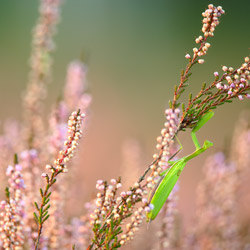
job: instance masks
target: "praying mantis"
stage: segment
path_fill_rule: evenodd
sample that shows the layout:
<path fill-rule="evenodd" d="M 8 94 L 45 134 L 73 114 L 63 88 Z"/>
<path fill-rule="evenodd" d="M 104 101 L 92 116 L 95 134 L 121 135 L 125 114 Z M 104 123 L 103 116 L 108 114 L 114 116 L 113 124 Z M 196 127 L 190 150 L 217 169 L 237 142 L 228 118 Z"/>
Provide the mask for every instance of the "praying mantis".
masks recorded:
<path fill-rule="evenodd" d="M 196 132 L 209 120 L 213 117 L 214 113 L 215 112 L 209 111 L 203 115 L 192 130 L 191 135 L 194 144 L 196 149 L 193 153 L 174 161 L 169 161 L 168 164 L 172 167 L 164 171 L 160 174 L 161 177 L 155 189 L 152 193 L 150 202 L 153 206 L 151 211 L 147 213 L 147 220 L 150 221 L 155 219 L 171 192 L 180 176 L 181 173 L 188 161 L 204 152 L 214 144 L 206 139 L 201 147 L 196 136 Z M 181 144 L 180 150 L 182 149 L 182 145 Z"/>

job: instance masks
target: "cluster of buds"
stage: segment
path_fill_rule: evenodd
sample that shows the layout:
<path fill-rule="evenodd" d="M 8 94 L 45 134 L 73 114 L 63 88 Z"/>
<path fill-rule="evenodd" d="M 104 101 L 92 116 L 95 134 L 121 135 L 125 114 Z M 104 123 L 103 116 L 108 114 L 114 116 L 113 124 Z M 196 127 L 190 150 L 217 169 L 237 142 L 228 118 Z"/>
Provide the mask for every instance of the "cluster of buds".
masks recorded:
<path fill-rule="evenodd" d="M 59 8 L 62 1 L 60 0 L 46 0 L 41 2 L 39 9 L 40 14 L 40 18 L 36 27 L 35 28 L 34 39 L 33 41 L 34 45 L 42 48 L 46 51 L 52 51 L 55 47 L 51 37 L 55 34 L 55 25 L 59 22 L 60 16 L 60 10 Z"/>
<path fill-rule="evenodd" d="M 190 60 L 190 63 L 194 63 L 197 57 L 200 57 L 206 55 L 208 49 L 211 45 L 207 42 L 207 38 L 210 37 L 214 36 L 214 32 L 215 28 L 219 23 L 219 17 L 226 12 L 220 7 L 222 6 L 215 7 L 214 5 L 210 4 L 206 10 L 202 13 L 203 19 L 203 24 L 202 31 L 204 35 L 203 36 L 201 35 L 195 39 L 196 44 L 200 44 L 200 48 L 193 48 L 193 58 L 192 60 L 190 54 L 186 54 L 186 58 Z M 202 64 L 204 63 L 204 59 L 198 59 L 197 63 Z"/>
<path fill-rule="evenodd" d="M 103 237 L 107 238 L 106 244 L 108 241 L 109 244 L 115 247 L 123 245 L 127 242 L 132 239 L 135 232 L 139 230 L 139 226 L 142 224 L 142 220 L 145 216 L 145 212 L 149 212 L 152 208 L 151 206 L 143 196 L 146 193 L 145 186 L 141 186 L 139 183 L 135 183 L 133 187 L 128 191 L 120 193 L 120 196 L 116 197 L 117 191 L 121 186 L 120 178 L 119 180 L 112 179 L 110 184 L 104 181 L 100 180 L 97 181 L 96 188 L 100 191 L 97 195 L 96 204 L 96 208 L 91 216 L 94 234 L 95 234 L 94 241 L 95 246 L 100 247 L 95 249 L 100 249 L 103 243 L 100 241 Z M 113 243 L 114 237 L 110 238 L 110 235 L 117 235 L 123 232 L 119 229 L 123 221 L 131 215 L 132 215 L 130 223 L 126 224 L 126 229 L 124 229 L 125 233 L 119 238 Z M 142 205 L 135 209 L 135 204 L 142 201 Z M 109 233 L 107 235 L 107 229 Z"/>
<path fill-rule="evenodd" d="M 249 90 L 250 70 L 250 61 L 249 57 L 245 57 L 244 61 L 245 61 L 242 65 L 242 66 L 237 69 L 232 69 L 234 68 L 230 67 L 223 66 L 222 69 L 225 73 L 224 73 L 222 78 L 216 84 L 216 88 L 228 94 L 228 96 L 233 97 L 238 96 L 239 100 L 243 100 L 243 94 L 246 98 L 250 98 L 250 96 L 248 93 L 244 93 L 248 88 Z M 219 80 L 219 76 L 218 72 L 214 72 L 215 77 Z M 226 79 L 226 83 L 222 81 Z"/>
<path fill-rule="evenodd" d="M 170 154 L 170 146 L 173 142 L 173 138 L 176 133 L 178 129 L 179 123 L 179 117 L 180 111 L 177 107 L 177 109 L 167 109 L 165 110 L 166 120 L 168 120 L 164 123 L 164 127 L 161 131 L 161 136 L 157 137 L 157 143 L 156 147 L 158 151 L 159 149 L 159 154 L 153 154 L 154 162 L 151 167 L 152 171 L 152 175 L 151 176 L 147 178 L 148 186 L 149 188 L 154 186 L 150 183 L 155 179 L 152 177 L 158 177 L 161 172 L 168 168 L 168 161 Z"/>
<path fill-rule="evenodd" d="M 189 127 L 193 128 L 200 117 L 210 109 L 214 109 L 223 104 L 227 102 L 232 102 L 232 99 L 237 98 L 242 101 L 244 98 L 250 99 L 250 95 L 248 92 L 250 88 L 249 82 L 250 78 L 250 58 L 245 56 L 244 62 L 241 66 L 235 69 L 233 67 L 221 66 L 224 73 L 220 76 L 218 72 L 214 72 L 215 79 L 209 86 L 203 85 L 200 92 L 193 98 L 191 93 L 189 100 L 188 106 L 183 113 L 181 120 L 181 129 Z"/>
<path fill-rule="evenodd" d="M 64 92 L 64 100 L 69 110 L 75 109 L 73 108 L 76 107 L 80 107 L 80 109 L 85 113 L 90 104 L 92 99 L 91 95 L 87 93 L 85 93 L 86 85 L 87 66 L 83 63 L 79 61 L 74 61 L 69 64 L 67 74 L 67 78 L 65 87 Z"/>
<path fill-rule="evenodd" d="M 81 114 L 80 111 L 76 112 L 77 111 L 74 111 L 69 118 L 68 125 L 68 140 L 65 141 L 64 144 L 66 147 L 66 149 L 60 151 L 58 159 L 56 159 L 54 163 L 56 167 L 50 166 L 52 165 L 48 165 L 45 167 L 53 172 L 59 172 L 57 171 L 67 172 L 68 170 L 66 166 L 66 164 L 73 156 L 76 148 L 78 144 L 78 141 L 81 137 L 82 133 L 81 129 L 81 125 L 82 121 L 85 116 L 85 114 Z M 44 177 L 48 176 L 46 174 L 42 174 L 43 178 Z"/>
<path fill-rule="evenodd" d="M 135 233 L 139 231 L 139 227 L 142 226 L 143 222 L 143 220 L 145 217 L 145 213 L 146 213 L 150 212 L 153 208 L 153 205 L 148 202 L 147 198 L 142 198 L 141 201 L 142 201 L 142 205 L 140 207 L 136 208 L 132 215 L 131 220 L 130 222 L 126 224 L 126 231 L 121 235 L 120 244 L 123 245 L 127 243 L 132 240 L 135 234 Z M 134 187 L 138 187 L 136 191 L 136 193 L 139 193 L 140 195 L 145 194 L 147 194 L 147 192 L 143 187 L 139 187 L 139 183 L 135 183 Z M 126 194 L 124 191 L 124 196 L 132 195 L 127 192 Z M 135 198 L 135 194 L 131 197 Z"/>
<path fill-rule="evenodd" d="M 216 7 L 212 4 L 209 4 L 207 9 L 202 14 L 203 18 L 204 16 L 203 23 L 202 32 L 204 33 L 204 37 L 207 38 L 209 35 L 210 37 L 214 36 L 214 32 L 216 25 L 217 27 L 219 23 L 219 19 L 218 19 L 221 15 L 225 13 L 221 6 Z"/>
<path fill-rule="evenodd" d="M 106 181 L 100 180 L 97 181 L 96 188 L 100 191 L 102 191 L 97 194 L 96 205 L 97 209 L 94 211 L 94 215 L 90 216 L 95 220 L 91 223 L 93 224 L 101 224 L 102 220 L 102 217 L 107 215 L 109 213 L 116 203 L 115 202 L 115 196 L 117 192 L 117 191 L 122 185 L 120 179 L 116 180 L 115 179 L 111 179 L 111 183 L 109 186 Z"/>
<path fill-rule="evenodd" d="M 95 201 L 96 207 L 90 215 L 90 224 L 93 225 L 93 230 L 95 239 L 94 243 L 97 248 L 93 249 L 102 249 L 102 245 L 103 243 L 101 239 L 104 238 L 108 239 L 114 232 L 118 227 L 120 223 L 117 217 L 112 212 L 116 203 L 115 194 L 116 196 L 117 191 L 121 186 L 120 179 L 116 180 L 112 178 L 109 185 L 106 181 L 100 180 L 97 181 L 96 187 L 99 192 L 97 194 L 97 198 Z M 110 229 L 108 233 L 105 232 L 108 227 Z M 110 226 L 112 222 L 112 228 Z"/>
<path fill-rule="evenodd" d="M 21 173 L 22 167 L 21 165 L 16 164 L 14 167 L 10 165 L 8 167 L 6 171 L 6 175 L 9 177 L 8 182 L 9 182 L 10 192 L 14 192 L 15 197 L 13 198 L 17 201 L 20 201 L 22 195 L 21 194 L 21 189 L 22 191 L 25 187 L 22 175 Z"/>
<path fill-rule="evenodd" d="M 22 246 L 24 243 L 23 227 L 22 222 L 24 215 L 24 203 L 22 197 L 22 193 L 25 187 L 21 172 L 22 167 L 17 164 L 14 167 L 10 165 L 7 169 L 6 174 L 9 178 L 8 180 L 10 188 L 6 190 L 6 202 L 5 200 L 0 203 L 0 209 L 4 211 L 0 213 L 0 238 L 2 242 L 4 249 L 22 250 L 23 248 Z"/>
<path fill-rule="evenodd" d="M 149 207 L 148 206 L 144 209 L 142 206 L 135 210 L 131 218 L 131 222 L 127 224 L 126 225 L 126 232 L 123 234 L 121 236 L 120 244 L 123 245 L 127 243 L 129 241 L 133 240 L 134 234 L 139 231 L 139 227 L 142 225 L 143 219 L 144 217 L 145 219 L 144 210 Z"/>

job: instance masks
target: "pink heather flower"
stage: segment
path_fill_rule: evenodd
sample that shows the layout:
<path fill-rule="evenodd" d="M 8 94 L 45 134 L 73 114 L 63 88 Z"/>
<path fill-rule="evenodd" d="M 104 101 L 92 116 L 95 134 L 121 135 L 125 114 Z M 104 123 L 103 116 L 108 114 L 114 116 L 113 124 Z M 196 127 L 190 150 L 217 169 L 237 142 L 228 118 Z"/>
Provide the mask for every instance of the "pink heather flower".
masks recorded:
<path fill-rule="evenodd" d="M 13 166 L 9 165 L 6 171 L 6 175 L 8 176 L 12 175 L 11 174 L 14 170 Z"/>
<path fill-rule="evenodd" d="M 97 184 L 102 184 L 103 182 L 103 180 L 97 180 Z"/>
<path fill-rule="evenodd" d="M 225 66 L 223 66 L 222 69 L 224 72 L 228 71 L 228 68 Z"/>
<path fill-rule="evenodd" d="M 38 154 L 36 149 L 31 149 L 29 152 L 29 153 L 32 158 L 32 159 L 37 158 Z"/>
<path fill-rule="evenodd" d="M 5 202 L 4 200 L 0 202 L 0 209 L 4 209 L 6 204 L 6 200 Z"/>
<path fill-rule="evenodd" d="M 203 64 L 205 62 L 204 59 L 199 59 L 198 62 L 199 64 Z"/>
<path fill-rule="evenodd" d="M 222 87 L 221 83 L 217 83 L 216 86 L 216 88 L 221 89 L 223 89 L 223 85 Z"/>
<path fill-rule="evenodd" d="M 186 59 L 190 59 L 191 58 L 190 54 L 186 54 L 185 57 Z"/>
<path fill-rule="evenodd" d="M 16 165 L 15 166 L 15 170 L 20 172 L 22 170 L 22 166 L 18 164 Z"/>
<path fill-rule="evenodd" d="M 232 95 L 233 93 L 230 89 L 228 92 L 228 95 Z"/>
<path fill-rule="evenodd" d="M 250 99 L 250 94 L 247 94 L 246 97 L 248 99 Z"/>
<path fill-rule="evenodd" d="M 48 175 L 46 173 L 42 173 L 41 177 L 44 178 Z"/>
<path fill-rule="evenodd" d="M 115 179 L 111 179 L 111 181 L 110 182 L 114 185 L 117 183 Z"/>
<path fill-rule="evenodd" d="M 127 191 L 126 194 L 128 195 L 132 195 L 132 191 Z"/>
<path fill-rule="evenodd" d="M 121 192 L 120 196 L 121 194 L 121 197 L 125 197 L 126 196 L 126 192 L 122 191 L 124 192 Z"/>
<path fill-rule="evenodd" d="M 238 96 L 239 100 L 243 100 L 243 96 L 241 95 Z"/>
<path fill-rule="evenodd" d="M 217 77 L 219 76 L 219 73 L 218 72 L 214 72 L 214 76 Z"/>

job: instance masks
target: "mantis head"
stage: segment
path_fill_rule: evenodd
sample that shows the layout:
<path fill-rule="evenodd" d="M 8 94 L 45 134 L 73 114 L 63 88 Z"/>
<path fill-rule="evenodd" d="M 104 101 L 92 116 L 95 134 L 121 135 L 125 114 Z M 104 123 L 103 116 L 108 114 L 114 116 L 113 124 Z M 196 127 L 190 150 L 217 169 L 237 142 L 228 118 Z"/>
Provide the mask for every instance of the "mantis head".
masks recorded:
<path fill-rule="evenodd" d="M 213 146 L 213 143 L 207 140 L 205 140 L 203 146 L 204 149 L 207 149 Z"/>

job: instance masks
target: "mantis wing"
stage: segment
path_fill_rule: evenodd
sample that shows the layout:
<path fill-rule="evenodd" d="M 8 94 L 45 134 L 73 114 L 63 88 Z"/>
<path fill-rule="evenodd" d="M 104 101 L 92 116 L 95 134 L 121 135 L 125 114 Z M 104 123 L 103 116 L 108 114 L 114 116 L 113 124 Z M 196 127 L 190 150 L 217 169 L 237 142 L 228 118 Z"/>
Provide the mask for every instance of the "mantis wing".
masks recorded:
<path fill-rule="evenodd" d="M 176 162 L 167 173 L 159 185 L 152 198 L 151 203 L 154 207 L 151 211 L 147 213 L 147 219 L 150 220 L 154 220 L 158 214 L 168 197 L 175 185 L 186 163 L 184 158 L 179 159 L 181 160 L 176 161 Z"/>

